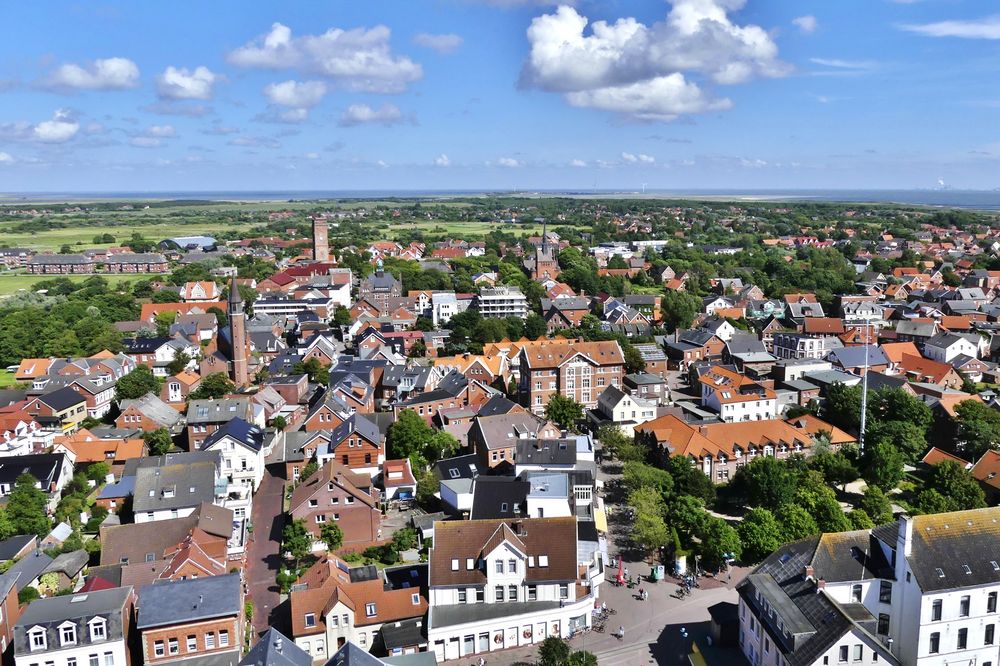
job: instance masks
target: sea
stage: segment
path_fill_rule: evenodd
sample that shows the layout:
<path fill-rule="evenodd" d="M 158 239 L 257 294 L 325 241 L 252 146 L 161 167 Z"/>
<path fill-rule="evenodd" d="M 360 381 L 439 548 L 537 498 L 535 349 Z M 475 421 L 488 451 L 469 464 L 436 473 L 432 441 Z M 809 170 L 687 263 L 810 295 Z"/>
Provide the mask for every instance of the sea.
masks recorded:
<path fill-rule="evenodd" d="M 843 190 L 835 189 L 801 190 L 687 189 L 683 190 L 649 189 L 640 191 L 620 190 L 565 190 L 549 189 L 487 190 L 407 190 L 403 189 L 363 190 L 211 191 L 41 192 L 0 193 L 0 204 L 10 205 L 20 202 L 43 202 L 47 201 L 76 202 L 108 200 L 263 201 L 378 200 L 395 199 L 437 199 L 492 196 L 606 198 L 681 199 L 747 202 L 755 201 L 792 202 L 837 202 L 914 205 L 919 206 L 984 210 L 1000 210 L 1000 188 L 991 190 L 928 189 L 924 190 Z"/>

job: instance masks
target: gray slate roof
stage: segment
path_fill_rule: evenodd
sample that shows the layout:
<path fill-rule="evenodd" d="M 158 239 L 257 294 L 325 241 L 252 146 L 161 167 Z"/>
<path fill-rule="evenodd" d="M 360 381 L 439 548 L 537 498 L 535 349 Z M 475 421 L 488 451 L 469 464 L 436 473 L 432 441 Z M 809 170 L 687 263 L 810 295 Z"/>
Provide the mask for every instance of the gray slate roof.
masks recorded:
<path fill-rule="evenodd" d="M 274 628 L 270 628 L 250 650 L 244 658 L 239 662 L 239 666 L 311 666 L 313 658 L 290 639 Z"/>
<path fill-rule="evenodd" d="M 231 574 L 147 585 L 139 590 L 137 627 L 141 629 L 192 622 L 211 618 L 237 615 L 241 609 L 240 573 Z"/>
<path fill-rule="evenodd" d="M 134 497 L 134 512 L 145 512 L 185 508 L 199 505 L 203 502 L 211 503 L 215 496 L 216 473 L 221 464 L 221 453 L 217 451 L 201 451 L 188 453 L 178 453 L 142 459 L 136 473 Z"/>
<path fill-rule="evenodd" d="M 152 393 L 148 393 L 137 399 L 127 399 L 121 401 L 119 407 L 122 412 L 134 406 L 146 417 L 169 429 L 179 424 L 183 419 L 183 415 L 166 403 L 156 395 Z"/>
<path fill-rule="evenodd" d="M 9 569 L 7 573 L 14 573 L 19 575 L 16 585 L 18 592 L 32 584 L 45 570 L 53 560 L 41 550 L 36 550 L 19 560 Z"/>
<path fill-rule="evenodd" d="M 15 655 L 28 654 L 27 631 L 37 625 L 46 629 L 48 646 L 59 650 L 58 626 L 70 619 L 76 625 L 77 645 L 106 645 L 123 637 L 123 609 L 132 593 L 130 586 L 80 594 L 51 597 L 32 601 L 14 626 L 14 641 Z M 86 625 L 88 621 L 98 616 L 107 619 L 106 639 L 93 641 Z"/>

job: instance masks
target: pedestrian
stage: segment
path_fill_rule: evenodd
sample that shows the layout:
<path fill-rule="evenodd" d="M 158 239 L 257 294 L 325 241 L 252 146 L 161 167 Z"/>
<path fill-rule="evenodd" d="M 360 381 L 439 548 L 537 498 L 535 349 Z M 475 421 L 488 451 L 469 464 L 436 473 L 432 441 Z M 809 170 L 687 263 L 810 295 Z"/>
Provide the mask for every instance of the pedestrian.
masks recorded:
<path fill-rule="evenodd" d="M 483 657 L 481 657 L 478 659 L 477 666 L 485 666 L 485 661 Z"/>
<path fill-rule="evenodd" d="M 601 609 L 602 613 L 606 613 L 607 611 L 607 604 L 606 602 L 602 602 Z"/>
<path fill-rule="evenodd" d="M 618 631 L 618 638 L 623 641 L 624 635 L 624 628 L 621 624 Z"/>
<path fill-rule="evenodd" d="M 629 571 L 628 567 L 625 567 L 623 572 L 625 577 L 629 577 Z"/>

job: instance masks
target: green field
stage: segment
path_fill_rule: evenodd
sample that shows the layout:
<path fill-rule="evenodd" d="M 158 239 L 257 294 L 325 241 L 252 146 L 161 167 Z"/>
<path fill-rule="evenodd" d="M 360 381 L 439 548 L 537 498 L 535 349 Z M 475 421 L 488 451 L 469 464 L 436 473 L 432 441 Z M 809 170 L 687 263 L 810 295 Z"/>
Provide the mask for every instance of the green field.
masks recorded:
<path fill-rule="evenodd" d="M 0 389 L 12 388 L 18 385 L 15 379 L 15 374 L 4 369 L 0 369 Z"/>
<path fill-rule="evenodd" d="M 10 295 L 22 289 L 30 289 L 32 285 L 44 280 L 63 277 L 75 282 L 81 282 L 94 275 L 32 275 L 16 273 L 0 273 L 0 297 Z M 116 274 L 106 275 L 100 274 L 113 285 L 122 282 L 129 282 L 156 277 L 155 275 L 139 274 Z"/>
<path fill-rule="evenodd" d="M 146 238 L 157 242 L 166 238 L 182 236 L 210 235 L 220 233 L 219 222 L 211 222 L 184 224 L 172 222 L 148 223 L 139 223 L 140 218 L 136 218 L 137 224 L 109 224 L 105 226 L 83 226 L 32 232 L 13 232 L 10 225 L 0 225 L 0 236 L 7 245 L 14 247 L 27 247 L 38 250 L 59 250 L 64 243 L 70 245 L 75 252 L 98 247 L 107 247 L 107 244 L 94 245 L 93 240 L 95 236 L 105 233 L 115 236 L 116 241 L 123 244 L 131 238 L 133 232 L 139 232 Z M 227 225 L 227 229 L 248 230 L 261 223 L 238 223 Z"/>

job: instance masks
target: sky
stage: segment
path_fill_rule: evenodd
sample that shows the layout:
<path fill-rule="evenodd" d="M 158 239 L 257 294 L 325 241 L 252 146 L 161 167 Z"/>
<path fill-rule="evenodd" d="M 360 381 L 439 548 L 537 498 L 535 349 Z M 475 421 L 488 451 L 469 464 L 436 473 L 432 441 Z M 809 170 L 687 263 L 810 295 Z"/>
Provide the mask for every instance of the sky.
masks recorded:
<path fill-rule="evenodd" d="M 994 0 L 580 0 L 564 3 L 529 0 L 358 0 L 93 2 L 7 3 L 0 52 L 0 192 L 132 192 L 232 190 L 667 189 L 992 189 L 1000 187 L 1000 8 Z"/>

